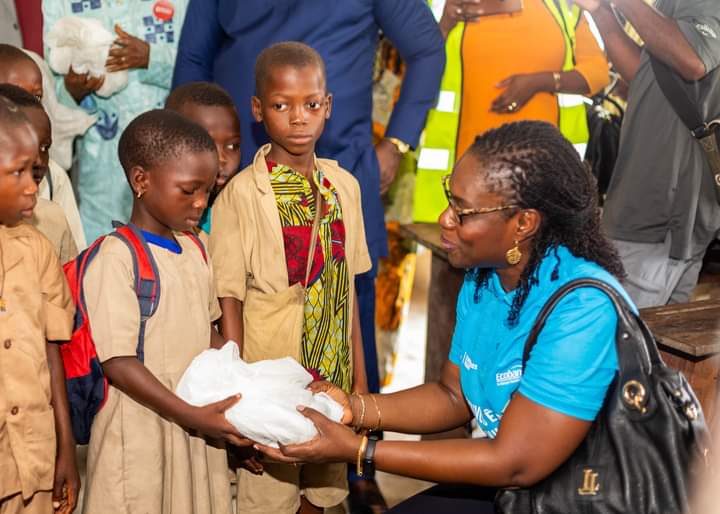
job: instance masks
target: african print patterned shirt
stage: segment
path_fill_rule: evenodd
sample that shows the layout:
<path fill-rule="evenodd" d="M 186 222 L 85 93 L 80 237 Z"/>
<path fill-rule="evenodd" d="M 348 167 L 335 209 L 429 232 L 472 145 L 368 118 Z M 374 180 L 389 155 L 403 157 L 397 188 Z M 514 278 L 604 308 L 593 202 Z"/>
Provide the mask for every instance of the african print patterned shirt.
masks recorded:
<path fill-rule="evenodd" d="M 342 212 L 336 190 L 320 169 L 313 172 L 313 181 L 323 198 L 323 209 L 320 220 L 316 246 L 305 292 L 305 323 L 301 348 L 301 364 L 305 367 L 316 371 L 322 376 L 349 393 L 352 385 L 348 331 L 350 321 L 349 306 L 349 282 L 345 251 L 345 230 L 342 218 Z M 305 280 L 311 235 L 316 211 L 316 200 L 309 180 L 286 166 L 267 161 L 273 191 L 275 196 L 282 229 L 289 282 L 289 286 Z"/>

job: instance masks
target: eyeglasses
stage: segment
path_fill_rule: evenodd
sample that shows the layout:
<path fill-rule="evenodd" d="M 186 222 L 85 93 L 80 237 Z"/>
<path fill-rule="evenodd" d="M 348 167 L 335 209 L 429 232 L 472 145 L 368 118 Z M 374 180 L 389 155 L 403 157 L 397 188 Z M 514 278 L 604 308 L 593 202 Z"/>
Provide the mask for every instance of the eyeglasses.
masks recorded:
<path fill-rule="evenodd" d="M 467 208 L 463 209 L 459 208 L 455 205 L 455 201 L 450 190 L 449 182 L 451 175 L 445 175 L 442 179 L 443 189 L 450 208 L 450 211 L 453 217 L 453 221 L 462 226 L 464 218 L 470 216 L 478 214 L 485 214 L 519 207 L 517 205 L 511 204 L 497 207 L 475 208 Z"/>

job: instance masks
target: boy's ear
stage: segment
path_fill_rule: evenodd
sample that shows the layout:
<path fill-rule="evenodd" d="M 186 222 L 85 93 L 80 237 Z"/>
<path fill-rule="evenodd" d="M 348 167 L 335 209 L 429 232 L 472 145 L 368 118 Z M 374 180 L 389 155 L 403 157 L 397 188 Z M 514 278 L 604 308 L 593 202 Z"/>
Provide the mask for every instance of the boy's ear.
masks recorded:
<path fill-rule="evenodd" d="M 256 96 L 252 96 L 251 101 L 251 107 L 254 118 L 256 122 L 263 122 L 262 114 L 261 105 L 261 100 Z"/>
<path fill-rule="evenodd" d="M 326 120 L 330 118 L 332 110 L 332 106 L 333 96 L 332 94 L 327 94 L 326 100 L 327 102 L 327 108 L 326 112 L 325 117 Z"/>
<path fill-rule="evenodd" d="M 143 167 L 139 166 L 134 166 L 129 173 L 129 181 L 134 194 L 135 194 L 137 197 L 138 193 L 144 194 L 148 188 L 148 174 Z"/>

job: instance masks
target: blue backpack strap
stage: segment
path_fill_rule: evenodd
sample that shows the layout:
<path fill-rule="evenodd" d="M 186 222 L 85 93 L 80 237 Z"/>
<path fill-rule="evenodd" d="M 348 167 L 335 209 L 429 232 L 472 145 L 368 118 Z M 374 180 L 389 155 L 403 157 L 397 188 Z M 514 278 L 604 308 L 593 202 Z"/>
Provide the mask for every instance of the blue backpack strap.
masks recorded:
<path fill-rule="evenodd" d="M 116 230 L 109 235 L 117 238 L 125 243 L 129 250 L 132 257 L 135 280 L 134 286 L 140 309 L 140 323 L 137 350 L 137 357 L 140 362 L 144 362 L 144 343 L 146 324 L 147 320 L 156 312 L 160 298 L 160 279 L 157 265 L 150 249 L 140 231 L 137 227 L 131 224 L 125 225 L 116 225 Z"/>

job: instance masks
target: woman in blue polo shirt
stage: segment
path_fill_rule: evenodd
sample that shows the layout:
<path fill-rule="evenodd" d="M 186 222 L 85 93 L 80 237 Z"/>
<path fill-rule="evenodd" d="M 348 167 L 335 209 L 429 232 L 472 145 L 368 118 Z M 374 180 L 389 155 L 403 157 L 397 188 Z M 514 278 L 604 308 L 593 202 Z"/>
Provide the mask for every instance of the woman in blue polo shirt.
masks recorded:
<path fill-rule="evenodd" d="M 573 290 L 552 311 L 523 372 L 521 366 L 524 344 L 540 309 L 554 292 L 574 278 L 595 278 L 610 284 L 629 299 L 618 282 L 624 271 L 615 251 L 601 231 L 594 181 L 570 143 L 549 123 L 524 120 L 491 130 L 478 137 L 444 182 L 449 205 L 441 215 L 442 241 L 452 265 L 468 270 L 457 304 L 457 319 L 450 352 L 439 383 L 431 383 L 393 394 L 345 396 L 330 388 L 330 393 L 345 404 L 345 423 L 360 428 L 374 428 L 411 433 L 441 432 L 461 426 L 475 418 L 485 438 L 412 442 L 382 441 L 370 445 L 377 469 L 436 482 L 473 484 L 472 488 L 438 486 L 401 504 L 391 512 L 493 512 L 492 500 L 497 487 L 528 486 L 542 480 L 562 464 L 584 439 L 600 409 L 618 366 L 615 346 L 616 314 L 609 297 L 595 288 Z M 368 453 L 366 440 L 345 426 L 331 422 L 316 412 L 305 410 L 322 435 L 312 442 L 267 453 L 309 461 L 344 460 L 355 464 Z"/>

